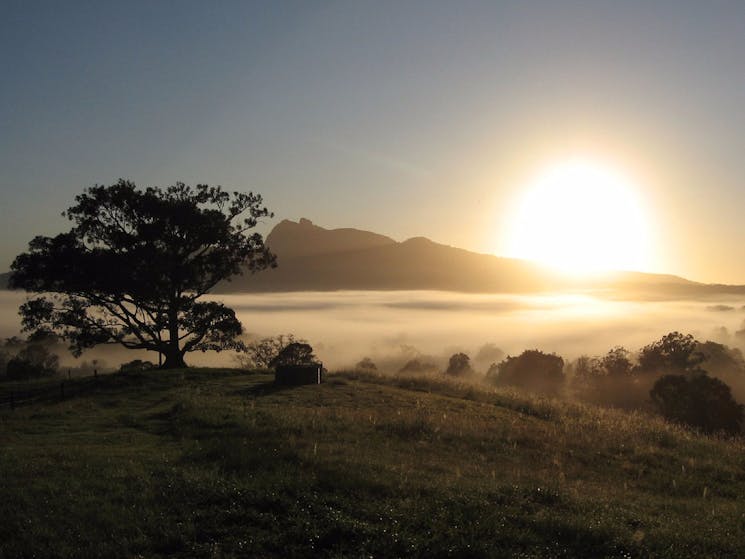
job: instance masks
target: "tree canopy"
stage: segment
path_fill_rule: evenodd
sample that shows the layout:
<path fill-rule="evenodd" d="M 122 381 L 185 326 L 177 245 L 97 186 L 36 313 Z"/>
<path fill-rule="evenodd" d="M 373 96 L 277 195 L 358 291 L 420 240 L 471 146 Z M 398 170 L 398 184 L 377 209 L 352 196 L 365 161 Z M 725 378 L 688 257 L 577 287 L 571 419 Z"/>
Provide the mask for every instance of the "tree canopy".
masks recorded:
<path fill-rule="evenodd" d="M 496 366 L 496 376 L 494 369 L 490 369 L 491 373 L 486 376 L 497 385 L 504 385 L 515 386 L 523 389 L 552 394 L 558 393 L 564 381 L 564 375 L 563 371 L 564 361 L 560 356 L 553 354 L 547 354 L 539 350 L 527 350 L 516 357 L 509 356 Z"/>
<path fill-rule="evenodd" d="M 639 355 L 639 371 L 645 373 L 680 374 L 701 372 L 700 366 L 706 357 L 699 349 L 699 344 L 691 334 L 684 335 L 676 331 L 667 334 L 657 341 L 642 348 Z"/>
<path fill-rule="evenodd" d="M 28 251 L 16 257 L 11 268 L 10 286 L 41 294 L 27 300 L 20 309 L 24 331 L 43 330 L 53 332 L 68 342 L 72 354 L 79 355 L 84 349 L 100 344 L 119 344 L 127 348 L 155 351 L 165 355 L 164 368 L 185 367 L 184 354 L 193 351 L 220 350 L 240 347 L 242 327 L 233 310 L 218 302 L 199 300 L 220 282 L 246 270 L 253 272 L 276 265 L 274 256 L 265 245 L 260 234 L 250 232 L 262 217 L 273 216 L 262 204 L 262 196 L 251 193 L 227 192 L 218 186 L 177 184 L 166 188 L 152 187 L 140 190 L 130 181 L 120 180 L 112 186 L 95 185 L 76 197 L 75 204 L 62 214 L 74 224 L 71 229 L 54 237 L 38 236 L 30 242 Z"/>
<path fill-rule="evenodd" d="M 445 374 L 453 376 L 462 376 L 471 374 L 474 372 L 471 366 L 469 356 L 464 353 L 461 352 L 454 354 L 450 357 L 448 367 L 445 372 Z"/>
<path fill-rule="evenodd" d="M 740 433 L 743 417 L 743 406 L 737 403 L 732 396 L 730 387 L 720 380 L 701 373 L 687 375 L 666 375 L 658 379 L 650 393 L 651 399 L 666 419 L 695 427 L 707 433 L 722 432 L 733 434 Z"/>

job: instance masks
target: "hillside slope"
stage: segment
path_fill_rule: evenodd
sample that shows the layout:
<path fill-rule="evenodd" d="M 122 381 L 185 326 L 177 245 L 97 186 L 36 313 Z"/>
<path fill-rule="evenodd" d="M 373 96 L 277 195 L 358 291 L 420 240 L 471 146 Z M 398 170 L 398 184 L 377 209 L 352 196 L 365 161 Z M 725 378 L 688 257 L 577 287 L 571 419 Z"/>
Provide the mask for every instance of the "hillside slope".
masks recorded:
<path fill-rule="evenodd" d="M 330 556 L 423 557 L 745 557 L 744 443 L 700 437 L 649 417 L 525 398 L 494 390 L 423 378 L 387 378 L 349 374 L 330 375 L 325 385 L 276 389 L 269 376 L 226 370 L 192 370 L 102 377 L 94 392 L 55 402 L 0 412 L 0 516 L 0 557 Z"/>

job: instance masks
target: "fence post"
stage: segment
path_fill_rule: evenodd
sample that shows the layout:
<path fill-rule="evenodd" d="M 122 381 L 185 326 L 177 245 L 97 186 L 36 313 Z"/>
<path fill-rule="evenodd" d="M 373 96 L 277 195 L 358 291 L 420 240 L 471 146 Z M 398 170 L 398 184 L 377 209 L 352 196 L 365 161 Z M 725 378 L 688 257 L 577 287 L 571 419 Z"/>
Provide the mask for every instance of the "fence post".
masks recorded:
<path fill-rule="evenodd" d="M 63 401 L 65 397 L 64 388 L 64 381 L 62 381 L 60 385 L 60 397 Z"/>
<path fill-rule="evenodd" d="M 94 377 L 97 381 L 98 376 L 97 371 L 97 369 L 94 369 Z"/>

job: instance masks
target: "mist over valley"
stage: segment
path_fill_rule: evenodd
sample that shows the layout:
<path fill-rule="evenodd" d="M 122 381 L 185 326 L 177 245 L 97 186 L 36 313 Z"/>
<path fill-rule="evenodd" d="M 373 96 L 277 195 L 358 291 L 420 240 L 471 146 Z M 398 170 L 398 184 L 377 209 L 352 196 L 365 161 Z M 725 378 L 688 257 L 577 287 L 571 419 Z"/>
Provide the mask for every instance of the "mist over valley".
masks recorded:
<path fill-rule="evenodd" d="M 735 334 L 745 327 L 745 298 L 660 301 L 634 301 L 610 299 L 591 294 L 525 295 L 497 294 L 473 294 L 427 291 L 335 291 L 331 292 L 295 292 L 256 294 L 220 294 L 213 297 L 235 309 L 249 339 L 291 333 L 310 342 L 325 365 L 332 369 L 351 367 L 366 355 L 382 365 L 388 363 L 389 373 L 417 352 L 434 357 L 443 369 L 449 355 L 457 351 L 464 351 L 474 358 L 484 344 L 494 344 L 507 354 L 517 354 L 526 349 L 537 348 L 573 359 L 581 355 L 599 355 L 617 344 L 635 350 L 668 332 L 676 330 L 692 334 L 697 338 L 745 348 L 745 336 Z M 0 337 L 18 336 L 20 325 L 17 309 L 26 297 L 22 292 L 4 291 L 0 293 Z M 135 355 L 157 361 L 157 355 L 103 346 L 85 352 L 81 359 L 100 358 L 112 365 L 131 359 Z M 234 352 L 190 354 L 190 364 L 209 366 L 232 366 Z M 62 363 L 76 363 L 71 357 L 63 352 Z M 484 370 L 492 363 L 479 363 Z"/>

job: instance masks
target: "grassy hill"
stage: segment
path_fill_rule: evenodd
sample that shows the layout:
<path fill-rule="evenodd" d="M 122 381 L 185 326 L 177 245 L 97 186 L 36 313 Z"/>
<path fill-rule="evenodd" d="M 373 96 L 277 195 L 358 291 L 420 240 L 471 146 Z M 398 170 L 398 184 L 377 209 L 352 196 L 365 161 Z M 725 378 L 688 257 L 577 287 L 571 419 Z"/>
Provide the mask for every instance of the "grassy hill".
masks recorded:
<path fill-rule="evenodd" d="M 424 378 L 386 378 L 348 373 L 330 375 L 325 385 L 275 389 L 269 375 L 227 370 L 190 370 L 102 377 L 92 390 L 67 399 L 0 411 L 0 557 L 240 557 L 244 556 L 569 557 L 745 557 L 745 443 L 702 437 L 647 416 L 529 398 L 499 390 Z M 75 381 L 69 381 L 67 394 L 75 393 Z"/>

